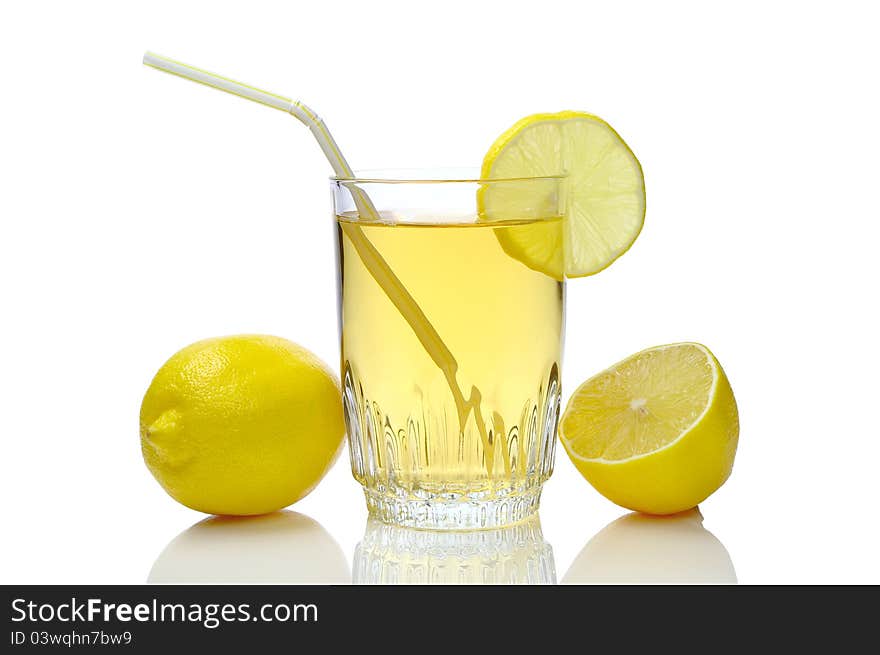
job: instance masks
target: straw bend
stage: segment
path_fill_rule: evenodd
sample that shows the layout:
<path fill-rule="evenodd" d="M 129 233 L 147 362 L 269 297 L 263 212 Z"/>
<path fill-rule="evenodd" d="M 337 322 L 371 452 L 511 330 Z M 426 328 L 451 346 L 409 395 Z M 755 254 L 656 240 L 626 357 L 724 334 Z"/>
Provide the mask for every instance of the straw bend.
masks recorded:
<path fill-rule="evenodd" d="M 309 127 L 338 177 L 349 178 L 353 177 L 353 172 L 323 121 L 315 112 L 302 102 L 257 88 L 183 63 L 151 52 L 146 52 L 143 58 L 143 64 L 157 69 L 258 103 L 272 108 L 287 112 Z M 360 197 L 358 202 L 369 206 L 369 202 Z M 375 210 L 370 206 L 367 215 L 375 215 Z"/>

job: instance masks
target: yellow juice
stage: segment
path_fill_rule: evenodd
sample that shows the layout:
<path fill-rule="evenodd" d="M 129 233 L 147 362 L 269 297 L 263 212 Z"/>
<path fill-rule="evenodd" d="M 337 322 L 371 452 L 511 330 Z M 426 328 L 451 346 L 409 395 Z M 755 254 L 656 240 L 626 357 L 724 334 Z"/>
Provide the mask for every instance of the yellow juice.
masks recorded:
<path fill-rule="evenodd" d="M 353 474 L 365 489 L 369 508 L 383 519 L 400 524 L 427 524 L 448 527 L 487 527 L 525 518 L 537 508 L 541 485 L 552 471 L 560 397 L 560 362 L 563 332 L 564 283 L 517 260 L 502 249 L 504 230 L 524 230 L 535 220 L 494 223 L 433 220 L 416 223 L 364 222 L 345 215 L 337 217 L 341 280 L 342 367 L 344 404 Z M 444 370 L 366 266 L 348 231 L 354 226 L 379 254 L 440 337 L 455 365 Z M 557 217 L 541 220 L 545 227 Z"/>

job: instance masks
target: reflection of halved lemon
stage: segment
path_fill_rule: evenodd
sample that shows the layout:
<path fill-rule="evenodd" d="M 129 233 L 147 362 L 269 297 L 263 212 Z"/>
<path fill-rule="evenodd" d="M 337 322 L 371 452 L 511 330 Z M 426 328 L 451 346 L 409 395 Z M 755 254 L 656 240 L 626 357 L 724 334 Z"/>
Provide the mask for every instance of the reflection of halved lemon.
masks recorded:
<path fill-rule="evenodd" d="M 737 580 L 735 569 L 727 549 L 714 535 L 703 526 L 703 518 L 698 508 L 669 516 L 651 516 L 641 513 L 628 514 L 612 522 L 590 540 L 575 559 L 562 580 L 562 584 L 735 584 Z"/>
<path fill-rule="evenodd" d="M 560 424 L 561 441 L 578 470 L 600 493 L 619 505 L 651 514 L 670 514 L 694 507 L 722 485 L 731 472 L 738 440 L 739 426 L 737 406 L 729 383 L 719 363 L 708 349 L 699 344 L 683 343 L 652 348 L 634 355 L 586 381 L 573 393 Z"/>
<path fill-rule="evenodd" d="M 557 226 L 534 223 L 496 231 L 502 246 L 507 253 L 530 267 L 557 278 L 593 275 L 607 267 L 630 247 L 642 228 L 645 212 L 644 180 L 639 162 L 619 135 L 602 119 L 584 112 L 564 111 L 556 114 L 536 114 L 522 119 L 498 138 L 485 157 L 481 173 L 482 178 L 511 178 L 565 175 L 563 194 L 564 224 L 562 234 Z M 480 216 L 491 220 L 516 218 L 520 208 L 528 205 L 528 199 L 521 196 L 534 192 L 528 185 L 491 185 L 485 185 L 479 196 Z"/>

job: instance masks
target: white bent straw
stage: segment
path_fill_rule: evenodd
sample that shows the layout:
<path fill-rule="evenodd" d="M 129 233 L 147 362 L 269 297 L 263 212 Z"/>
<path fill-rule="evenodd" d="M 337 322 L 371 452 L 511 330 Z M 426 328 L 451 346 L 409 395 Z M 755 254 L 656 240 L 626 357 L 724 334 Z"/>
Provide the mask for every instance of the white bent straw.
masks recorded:
<path fill-rule="evenodd" d="M 490 454 L 485 422 L 481 414 L 479 390 L 472 386 L 470 396 L 466 398 L 457 381 L 457 361 L 414 299 L 357 223 L 340 222 L 340 226 L 348 236 L 364 265 L 407 322 L 429 355 L 444 374 L 458 410 L 460 428 L 463 432 L 468 415 L 473 410 L 481 438 Z M 302 102 L 256 88 L 204 70 L 147 51 L 142 59 L 145 65 L 291 114 L 309 127 L 338 178 L 354 179 L 354 174 L 329 131 L 319 116 Z M 348 184 L 360 215 L 378 221 L 379 215 L 366 193 L 353 184 Z"/>
<path fill-rule="evenodd" d="M 157 69 L 237 96 L 291 114 L 309 128 L 324 153 L 337 177 L 342 178 L 354 178 L 354 173 L 341 152 L 332 135 L 320 117 L 306 105 L 300 101 L 259 89 L 151 52 L 145 52 L 143 59 L 143 64 Z M 378 219 L 378 213 L 366 195 L 357 187 L 349 187 L 360 212 L 372 219 Z"/>
<path fill-rule="evenodd" d="M 328 129 L 320 117 L 302 102 L 256 88 L 179 62 L 147 51 L 142 59 L 145 65 L 176 75 L 291 114 L 307 126 L 311 130 L 330 163 L 337 176 L 341 178 L 354 178 L 353 173 Z"/>

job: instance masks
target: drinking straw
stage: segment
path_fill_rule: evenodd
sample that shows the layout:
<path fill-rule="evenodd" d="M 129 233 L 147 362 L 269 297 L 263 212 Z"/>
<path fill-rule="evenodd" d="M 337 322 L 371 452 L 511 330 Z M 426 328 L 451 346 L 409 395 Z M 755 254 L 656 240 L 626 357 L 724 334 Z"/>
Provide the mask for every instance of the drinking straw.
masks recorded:
<path fill-rule="evenodd" d="M 475 386 L 471 388 L 470 396 L 467 400 L 457 382 L 457 361 L 409 292 L 359 226 L 352 222 L 340 221 L 340 225 L 355 248 L 364 265 L 410 326 L 428 354 L 444 374 L 457 407 L 460 429 L 464 433 L 467 416 L 472 410 L 485 447 L 487 466 L 491 467 L 493 457 L 481 412 L 481 394 Z M 143 64 L 157 69 L 293 115 L 310 129 L 338 178 L 353 181 L 355 177 L 352 170 L 322 119 L 304 103 L 239 82 L 147 51 L 143 58 Z M 371 220 L 379 220 L 380 216 L 367 195 L 350 181 L 347 186 L 351 192 L 360 215 Z"/>
<path fill-rule="evenodd" d="M 309 128 L 324 153 L 337 177 L 352 179 L 354 174 L 322 119 L 304 103 L 214 74 L 204 70 L 147 51 L 143 58 L 143 64 L 157 69 L 258 103 L 263 105 L 289 113 L 299 120 Z M 355 186 L 352 190 L 359 210 L 364 212 L 369 218 L 378 219 L 378 214 L 370 201 L 360 189 Z"/>

